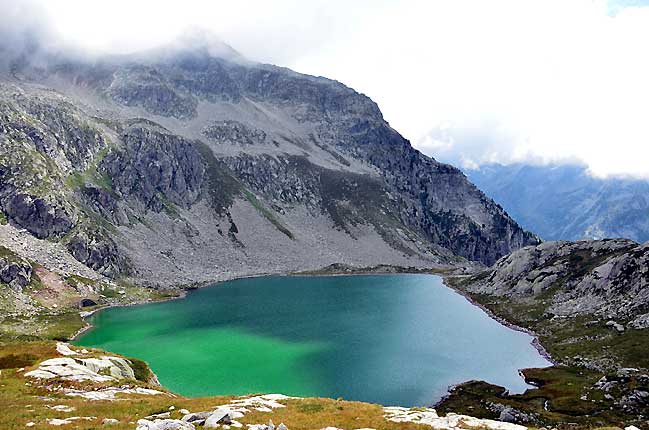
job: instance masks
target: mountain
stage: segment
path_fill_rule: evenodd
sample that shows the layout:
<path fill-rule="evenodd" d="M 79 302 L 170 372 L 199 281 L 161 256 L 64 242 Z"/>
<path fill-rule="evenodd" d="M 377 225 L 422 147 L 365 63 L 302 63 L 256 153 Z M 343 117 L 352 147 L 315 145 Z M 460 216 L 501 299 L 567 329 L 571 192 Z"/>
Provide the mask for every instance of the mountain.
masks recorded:
<path fill-rule="evenodd" d="M 503 165 L 491 164 L 472 170 L 466 170 L 467 177 L 489 196 L 502 205 L 509 214 L 523 226 L 546 240 L 569 240 L 623 237 L 642 242 L 649 241 L 649 181 L 638 179 L 608 178 L 604 179 L 592 177 L 584 166 L 568 165 L 537 166 L 522 164 Z"/>
<path fill-rule="evenodd" d="M 226 45 L 198 36 L 190 40 L 141 54 L 92 58 L 36 50 L 7 62 L 0 85 L 0 205 L 3 219 L 38 238 L 64 245 L 74 258 L 105 276 L 153 285 L 187 284 L 249 274 L 313 269 L 336 263 L 368 266 L 380 263 L 408 266 L 429 267 L 452 263 L 462 258 L 489 265 L 513 250 L 539 241 L 536 237 L 520 228 L 503 210 L 468 181 L 461 171 L 421 154 L 385 121 L 373 100 L 333 80 L 300 74 L 284 68 L 248 61 Z"/>

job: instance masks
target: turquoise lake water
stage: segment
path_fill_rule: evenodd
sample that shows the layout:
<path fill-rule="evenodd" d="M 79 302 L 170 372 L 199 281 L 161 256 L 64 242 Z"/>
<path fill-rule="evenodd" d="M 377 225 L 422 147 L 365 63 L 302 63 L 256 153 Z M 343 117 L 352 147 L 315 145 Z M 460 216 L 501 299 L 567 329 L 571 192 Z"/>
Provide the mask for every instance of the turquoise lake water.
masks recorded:
<path fill-rule="evenodd" d="M 522 368 L 550 365 L 531 345 L 531 336 L 505 327 L 468 302 L 465 298 L 443 285 L 440 277 L 432 275 L 377 275 L 372 276 L 298 277 L 265 277 L 236 280 L 193 291 L 184 299 L 145 305 L 108 309 L 93 315 L 91 321 L 96 327 L 78 339 L 74 344 L 101 348 L 147 361 L 164 385 L 175 392 L 190 396 L 229 394 L 274 393 L 302 396 L 319 396 L 403 406 L 431 405 L 445 394 L 449 385 L 478 378 L 520 392 L 528 388 L 517 372 Z"/>

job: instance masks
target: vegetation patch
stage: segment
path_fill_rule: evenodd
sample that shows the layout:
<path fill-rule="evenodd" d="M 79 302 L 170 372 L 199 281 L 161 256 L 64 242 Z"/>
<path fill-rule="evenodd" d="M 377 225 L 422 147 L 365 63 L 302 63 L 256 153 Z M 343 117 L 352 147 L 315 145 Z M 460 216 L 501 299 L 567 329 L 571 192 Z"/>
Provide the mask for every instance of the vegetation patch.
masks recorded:
<path fill-rule="evenodd" d="M 256 198 L 254 194 L 246 189 L 242 190 L 243 195 L 260 214 L 270 222 L 281 232 L 291 239 L 295 239 L 293 233 L 284 226 L 281 223 L 273 213 L 267 208 Z"/>
<path fill-rule="evenodd" d="M 209 190 L 212 206 L 218 213 L 222 214 L 231 206 L 235 198 L 241 191 L 242 187 L 238 180 L 230 173 L 228 168 L 220 161 L 215 156 L 209 146 L 202 142 L 194 140 L 193 145 L 201 155 L 206 164 L 206 173 L 208 177 L 209 186 Z"/>
<path fill-rule="evenodd" d="M 0 357 L 0 369 L 10 369 L 27 367 L 32 365 L 36 362 L 37 358 L 35 355 L 24 353 L 13 353 L 1 356 Z"/>
<path fill-rule="evenodd" d="M 139 381 L 146 382 L 150 382 L 153 378 L 153 374 L 148 365 L 142 360 L 134 358 L 128 358 L 130 365 L 134 372 L 135 378 Z"/>

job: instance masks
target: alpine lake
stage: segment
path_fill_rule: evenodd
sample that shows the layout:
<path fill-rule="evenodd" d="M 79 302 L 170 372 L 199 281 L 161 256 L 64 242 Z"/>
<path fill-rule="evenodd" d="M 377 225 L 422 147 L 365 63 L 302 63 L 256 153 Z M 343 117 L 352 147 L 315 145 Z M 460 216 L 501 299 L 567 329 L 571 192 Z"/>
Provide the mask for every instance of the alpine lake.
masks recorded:
<path fill-rule="evenodd" d="M 504 326 L 444 284 L 441 277 L 434 275 L 399 274 L 395 275 L 319 276 L 288 277 L 280 276 L 238 279 L 191 291 L 182 299 L 136 306 L 109 308 L 89 317 L 93 327 L 74 342 L 78 345 L 99 348 L 146 361 L 166 388 L 186 396 L 241 395 L 253 393 L 279 393 L 296 396 L 341 398 L 388 405 L 423 406 L 434 404 L 446 394 L 449 386 L 470 380 L 482 380 L 508 388 L 512 392 L 522 392 L 529 387 L 519 374 L 519 369 L 551 365 L 531 344 L 532 336 Z"/>

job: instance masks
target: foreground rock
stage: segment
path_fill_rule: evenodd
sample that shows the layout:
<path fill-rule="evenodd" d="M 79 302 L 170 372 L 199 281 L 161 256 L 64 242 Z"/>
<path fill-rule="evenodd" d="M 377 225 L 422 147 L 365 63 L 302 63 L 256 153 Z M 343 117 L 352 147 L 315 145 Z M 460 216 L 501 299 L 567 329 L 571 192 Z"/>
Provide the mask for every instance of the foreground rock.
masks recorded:
<path fill-rule="evenodd" d="M 167 419 L 158 419 L 151 421 L 144 419 L 138 420 L 136 430 L 195 430 L 195 426 L 193 424 L 183 421 L 179 420 Z"/>
<path fill-rule="evenodd" d="M 248 412 L 272 412 L 274 409 L 287 407 L 279 401 L 293 399 L 296 398 L 278 394 L 268 394 L 266 395 L 246 397 L 233 400 L 228 404 L 221 405 L 211 411 L 188 413 L 183 416 L 182 421 L 198 425 L 202 425 L 206 428 L 218 428 L 222 425 L 226 425 L 237 428 L 244 426 L 237 420 L 244 417 Z M 267 426 L 259 424 L 259 427 L 264 426 L 264 430 L 275 430 L 274 426 L 270 429 L 266 428 Z"/>
<path fill-rule="evenodd" d="M 25 373 L 25 376 L 41 379 L 46 379 L 59 378 L 63 380 L 75 381 L 79 382 L 84 381 L 96 382 L 100 383 L 125 379 L 135 379 L 134 373 L 127 360 L 117 357 L 103 356 L 99 358 L 85 358 L 75 359 L 67 357 L 63 358 L 55 358 L 43 361 L 39 365 L 37 369 Z"/>
<path fill-rule="evenodd" d="M 464 415 L 448 414 L 441 418 L 434 409 L 424 408 L 411 409 L 402 407 L 385 407 L 384 411 L 386 419 L 394 422 L 420 424 L 427 425 L 436 430 L 467 429 L 510 430 L 528 430 L 525 426 L 499 421 L 484 419 L 480 419 Z"/>

